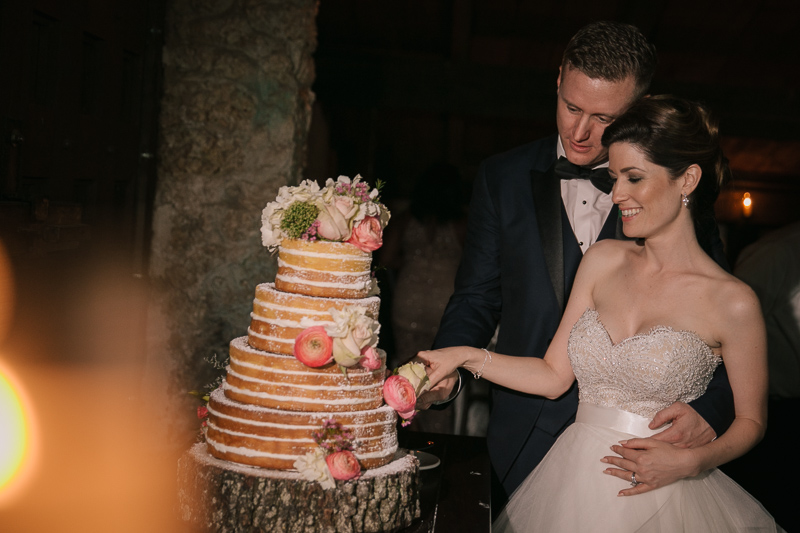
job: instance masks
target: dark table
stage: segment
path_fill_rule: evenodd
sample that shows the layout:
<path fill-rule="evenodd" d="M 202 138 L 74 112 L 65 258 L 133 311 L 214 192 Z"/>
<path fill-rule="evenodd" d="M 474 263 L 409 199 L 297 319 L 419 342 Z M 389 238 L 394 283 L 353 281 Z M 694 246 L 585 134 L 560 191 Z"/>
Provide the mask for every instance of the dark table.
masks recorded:
<path fill-rule="evenodd" d="M 491 531 L 491 492 L 490 463 L 484 438 L 406 431 L 401 430 L 398 437 L 401 448 L 423 451 L 435 455 L 442 463 L 435 468 L 420 471 L 421 491 L 421 519 L 410 527 L 402 529 L 400 533 L 452 533 L 482 533 Z"/>

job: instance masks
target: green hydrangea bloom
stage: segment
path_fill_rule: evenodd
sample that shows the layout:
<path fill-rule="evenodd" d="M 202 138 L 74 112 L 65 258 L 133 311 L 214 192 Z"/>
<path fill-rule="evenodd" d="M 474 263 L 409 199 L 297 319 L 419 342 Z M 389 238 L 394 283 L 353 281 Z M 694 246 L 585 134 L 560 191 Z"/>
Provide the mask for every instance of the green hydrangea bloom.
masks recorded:
<path fill-rule="evenodd" d="M 285 211 L 280 226 L 290 239 L 299 239 L 313 223 L 316 219 L 319 213 L 319 208 L 311 203 L 295 201 Z"/>

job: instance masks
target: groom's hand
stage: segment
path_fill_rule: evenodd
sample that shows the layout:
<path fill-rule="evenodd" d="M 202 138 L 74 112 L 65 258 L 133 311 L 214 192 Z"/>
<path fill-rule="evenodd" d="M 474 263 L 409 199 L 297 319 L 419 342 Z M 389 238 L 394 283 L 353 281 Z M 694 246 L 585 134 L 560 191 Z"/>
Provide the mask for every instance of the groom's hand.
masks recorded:
<path fill-rule="evenodd" d="M 451 397 L 460 378 L 457 370 L 455 371 L 436 384 L 429 390 L 421 394 L 417 399 L 416 407 L 419 409 L 427 409 L 434 403 L 447 401 L 452 399 Z"/>
<path fill-rule="evenodd" d="M 611 446 L 611 450 L 620 456 L 605 456 L 600 461 L 618 468 L 608 468 L 603 472 L 629 482 L 633 481 L 632 474 L 635 474 L 636 485 L 620 491 L 617 495 L 626 496 L 644 493 L 659 487 L 665 486 L 684 478 L 699 474 L 698 462 L 694 450 L 682 448 L 650 438 L 634 438 Z"/>
<path fill-rule="evenodd" d="M 650 423 L 649 427 L 654 430 L 671 422 L 671 426 L 651 438 L 685 448 L 695 448 L 707 444 L 716 438 L 716 433 L 706 421 L 690 406 L 682 402 L 676 402 L 668 407 L 658 412 Z"/>

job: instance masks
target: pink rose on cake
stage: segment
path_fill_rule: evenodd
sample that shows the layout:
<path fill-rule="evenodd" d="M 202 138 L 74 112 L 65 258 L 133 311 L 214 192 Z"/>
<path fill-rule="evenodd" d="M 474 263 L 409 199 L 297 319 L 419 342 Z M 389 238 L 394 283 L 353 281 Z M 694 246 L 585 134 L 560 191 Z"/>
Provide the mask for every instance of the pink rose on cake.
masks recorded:
<path fill-rule="evenodd" d="M 294 356 L 301 362 L 307 366 L 314 368 L 324 366 L 332 361 L 333 341 L 326 332 L 324 326 L 314 326 L 304 329 L 295 339 L 293 350 Z"/>
<path fill-rule="evenodd" d="M 378 219 L 374 217 L 370 216 L 360 221 L 353 229 L 351 237 L 346 241 L 365 252 L 370 252 L 376 250 L 382 246 L 382 236 L 383 230 Z"/>
<path fill-rule="evenodd" d="M 387 404 L 394 409 L 403 420 L 402 426 L 408 425 L 416 414 L 416 399 L 423 392 L 430 389 L 431 385 L 423 364 L 415 362 L 410 362 L 400 367 L 394 371 L 393 375 L 386 379 L 383 390 L 384 399 Z"/>
<path fill-rule="evenodd" d="M 201 421 L 201 427 L 203 428 L 207 427 L 208 419 L 207 421 L 208 415 L 208 410 L 207 406 L 203 405 L 197 407 L 197 416 Z"/>
<path fill-rule="evenodd" d="M 383 350 L 375 348 L 371 346 L 365 346 L 361 352 L 362 358 L 360 361 L 361 366 L 369 370 L 377 370 L 382 366 L 386 358 L 386 354 Z"/>
<path fill-rule="evenodd" d="M 340 451 L 328 455 L 325 459 L 332 476 L 338 480 L 343 480 L 358 479 L 360 476 L 360 466 L 354 454 L 349 451 Z"/>

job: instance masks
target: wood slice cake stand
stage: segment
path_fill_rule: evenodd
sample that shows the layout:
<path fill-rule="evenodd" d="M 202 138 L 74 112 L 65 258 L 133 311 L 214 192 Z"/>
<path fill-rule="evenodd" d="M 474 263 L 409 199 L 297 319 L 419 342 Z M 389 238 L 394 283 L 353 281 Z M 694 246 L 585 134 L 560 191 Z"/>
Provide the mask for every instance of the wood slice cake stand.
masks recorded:
<path fill-rule="evenodd" d="M 337 481 L 336 489 L 324 490 L 318 483 L 304 480 L 297 472 L 261 469 L 219 460 L 208 454 L 205 443 L 197 443 L 180 458 L 178 464 L 178 500 L 180 519 L 206 531 L 233 533 L 238 532 L 257 533 L 275 532 L 366 533 L 389 532 L 408 526 L 420 516 L 418 460 L 412 455 L 403 456 L 382 467 L 365 471 L 357 481 Z"/>

